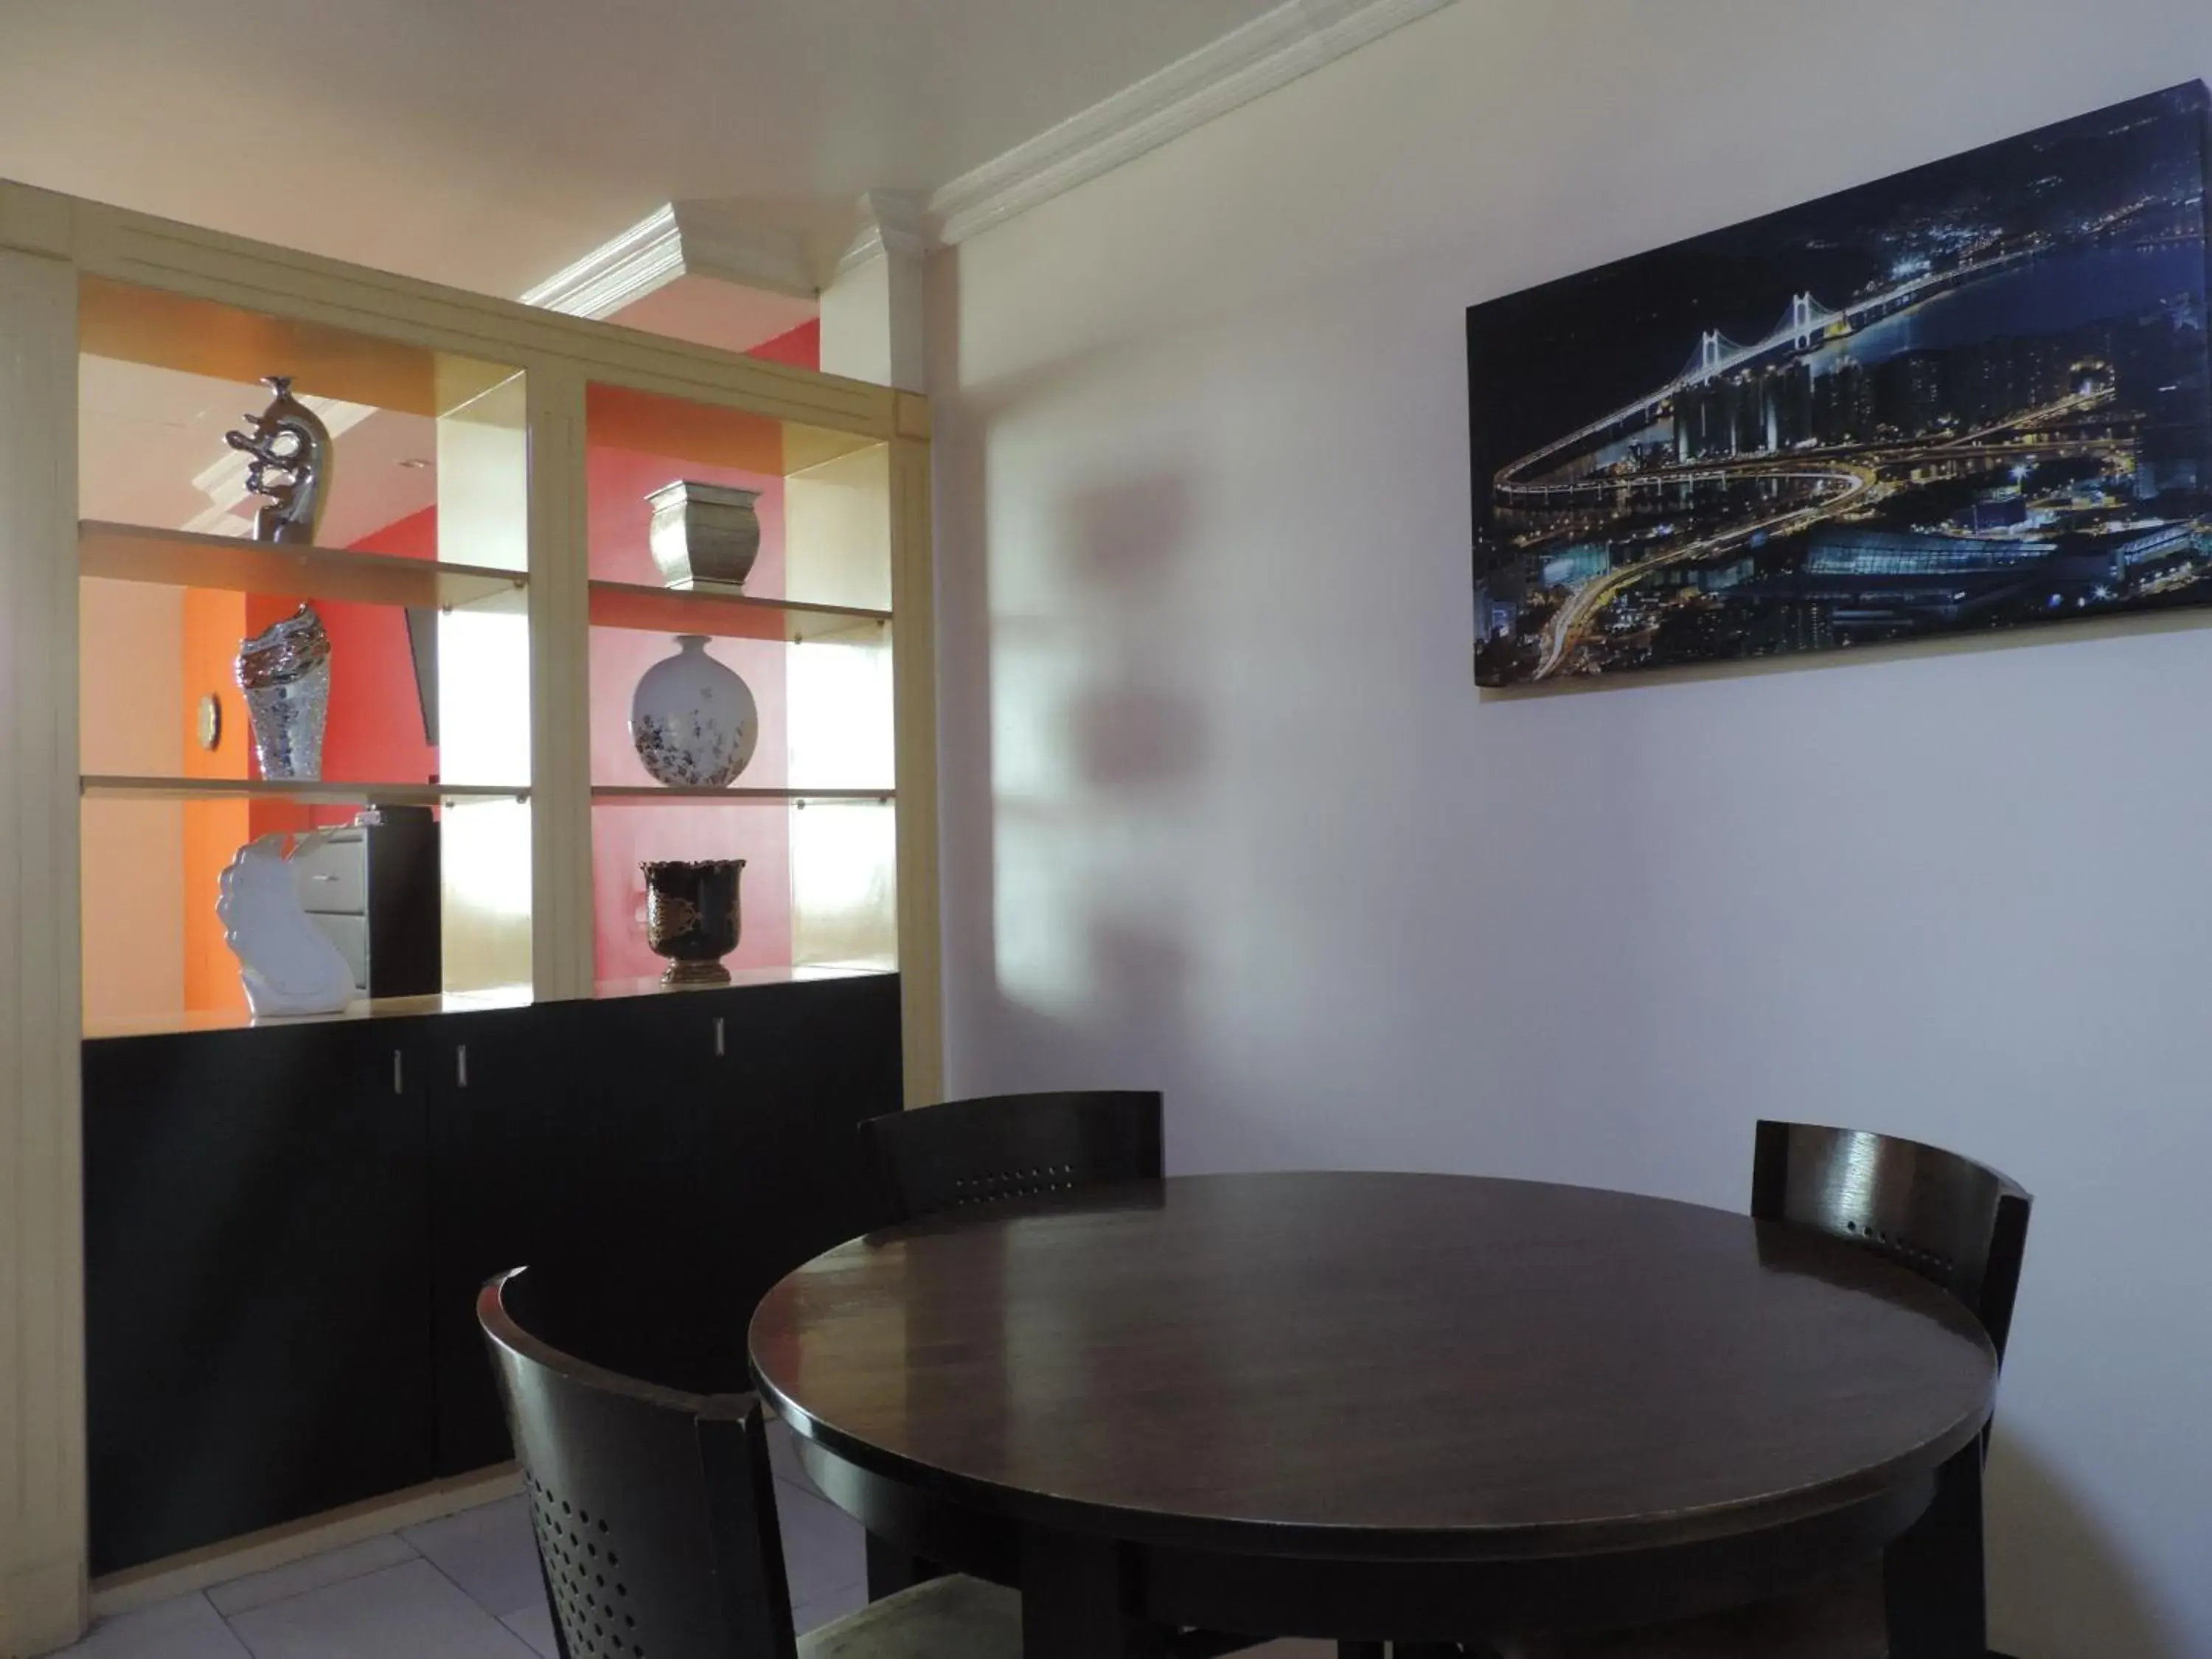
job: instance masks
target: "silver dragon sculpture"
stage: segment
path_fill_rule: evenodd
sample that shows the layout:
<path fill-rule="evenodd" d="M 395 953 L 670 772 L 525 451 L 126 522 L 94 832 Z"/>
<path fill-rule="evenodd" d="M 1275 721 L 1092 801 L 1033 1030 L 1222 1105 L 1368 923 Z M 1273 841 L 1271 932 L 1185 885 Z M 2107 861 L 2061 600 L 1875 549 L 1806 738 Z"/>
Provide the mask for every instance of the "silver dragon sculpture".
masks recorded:
<path fill-rule="evenodd" d="M 250 457 L 246 484 L 251 492 L 268 498 L 256 514 L 255 539 L 276 544 L 312 544 L 327 500 L 333 462 L 333 442 L 328 428 L 313 410 L 291 395 L 289 376 L 269 376 L 264 381 L 276 395 L 262 413 L 245 416 L 252 430 L 227 432 L 227 443 Z"/>

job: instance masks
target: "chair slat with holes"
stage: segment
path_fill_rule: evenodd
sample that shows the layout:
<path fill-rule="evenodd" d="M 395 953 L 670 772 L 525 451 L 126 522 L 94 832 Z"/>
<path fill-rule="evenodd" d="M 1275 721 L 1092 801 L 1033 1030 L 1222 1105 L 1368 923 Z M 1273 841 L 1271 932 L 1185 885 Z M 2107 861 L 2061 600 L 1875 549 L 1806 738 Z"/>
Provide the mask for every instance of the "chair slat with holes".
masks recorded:
<path fill-rule="evenodd" d="M 972 1659 L 1020 1659 L 1020 1601 L 1015 1593 L 962 1577 L 934 1580 L 795 1640 L 761 1407 L 752 1394 L 701 1395 L 658 1386 L 621 1373 L 619 1354 L 592 1351 L 588 1358 L 554 1347 L 538 1333 L 556 1328 L 575 1346 L 591 1347 L 592 1310 L 562 1298 L 538 1273 L 518 1269 L 487 1285 L 477 1304 L 519 1454 L 562 1659 L 917 1659 L 952 1648 Z"/>
<path fill-rule="evenodd" d="M 864 1121 L 860 1129 L 876 1184 L 878 1222 L 884 1225 L 950 1210 L 1000 1205 L 1109 1182 L 1159 1179 L 1163 1170 L 1162 1096 L 1149 1091 L 1087 1091 L 1002 1096 L 951 1102 Z"/>

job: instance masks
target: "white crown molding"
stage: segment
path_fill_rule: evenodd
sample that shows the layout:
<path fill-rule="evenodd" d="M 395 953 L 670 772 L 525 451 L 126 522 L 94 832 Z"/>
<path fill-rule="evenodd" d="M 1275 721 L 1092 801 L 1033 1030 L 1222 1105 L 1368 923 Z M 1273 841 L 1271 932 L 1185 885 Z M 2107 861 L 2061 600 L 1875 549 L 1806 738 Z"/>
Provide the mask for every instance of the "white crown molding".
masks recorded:
<path fill-rule="evenodd" d="M 1286 0 L 1283 4 L 944 185 L 929 197 L 927 208 L 943 245 L 954 245 L 1182 135 L 1445 5 L 1453 0 Z"/>
<path fill-rule="evenodd" d="M 820 290 L 800 234 L 741 223 L 736 210 L 717 203 L 690 201 L 666 204 L 520 296 L 522 302 L 582 317 L 601 319 L 684 276 L 703 276 L 799 298 L 815 298 Z"/>
<path fill-rule="evenodd" d="M 679 202 L 673 204 L 682 247 L 683 274 L 711 278 L 796 298 L 817 299 L 821 287 L 801 232 L 746 222 L 739 207 L 713 202 Z"/>
<path fill-rule="evenodd" d="M 600 319 L 683 274 L 683 248 L 672 204 L 667 204 L 520 295 L 521 302 L 578 316 Z"/>
<path fill-rule="evenodd" d="M 845 275 L 885 252 L 921 255 L 963 240 L 1142 155 L 1449 3 L 1454 0 L 1285 0 L 1272 10 L 929 193 L 870 190 L 859 201 L 860 229 L 835 264 L 836 275 Z M 585 317 L 603 318 L 684 276 L 703 276 L 802 298 L 817 298 L 823 285 L 802 234 L 744 224 L 729 204 L 696 201 L 669 204 L 520 296 L 524 302 Z"/>
<path fill-rule="evenodd" d="M 858 204 L 861 228 L 836 264 L 836 273 L 842 277 L 876 257 L 887 253 L 920 257 L 927 254 L 936 245 L 927 228 L 925 200 L 919 192 L 875 190 L 863 193 Z"/>

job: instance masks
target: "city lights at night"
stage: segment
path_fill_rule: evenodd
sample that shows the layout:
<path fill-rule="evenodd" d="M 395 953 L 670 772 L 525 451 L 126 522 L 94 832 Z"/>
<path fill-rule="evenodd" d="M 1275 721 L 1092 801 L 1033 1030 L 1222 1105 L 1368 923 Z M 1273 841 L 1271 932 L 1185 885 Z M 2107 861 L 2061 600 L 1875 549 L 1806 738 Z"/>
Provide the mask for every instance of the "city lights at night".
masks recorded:
<path fill-rule="evenodd" d="M 1476 678 L 1488 686 L 1816 650 L 2212 601 L 2212 385 L 2207 352 L 2208 94 L 2193 83 L 1469 310 Z"/>

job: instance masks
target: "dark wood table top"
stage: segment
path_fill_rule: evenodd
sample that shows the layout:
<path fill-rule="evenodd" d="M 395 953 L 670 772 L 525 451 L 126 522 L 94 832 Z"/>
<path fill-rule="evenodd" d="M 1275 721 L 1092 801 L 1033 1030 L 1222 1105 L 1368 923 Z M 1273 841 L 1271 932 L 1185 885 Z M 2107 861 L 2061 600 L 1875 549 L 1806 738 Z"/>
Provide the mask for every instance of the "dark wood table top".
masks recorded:
<path fill-rule="evenodd" d="M 799 1432 L 861 1468 L 992 1515 L 1068 1531 L 1250 1553 L 1497 1559 L 1679 1543 L 1736 1534 L 1840 1508 L 1929 1471 L 1969 1443 L 1988 1417 L 1996 1370 L 1991 1346 L 1964 1308 L 1899 1267 L 1819 1234 L 1713 1209 L 1602 1190 L 1472 1177 L 1336 1173 L 1179 1177 L 997 1219 L 931 1221 L 848 1243 L 789 1275 L 761 1303 L 750 1333 L 759 1383 Z"/>

